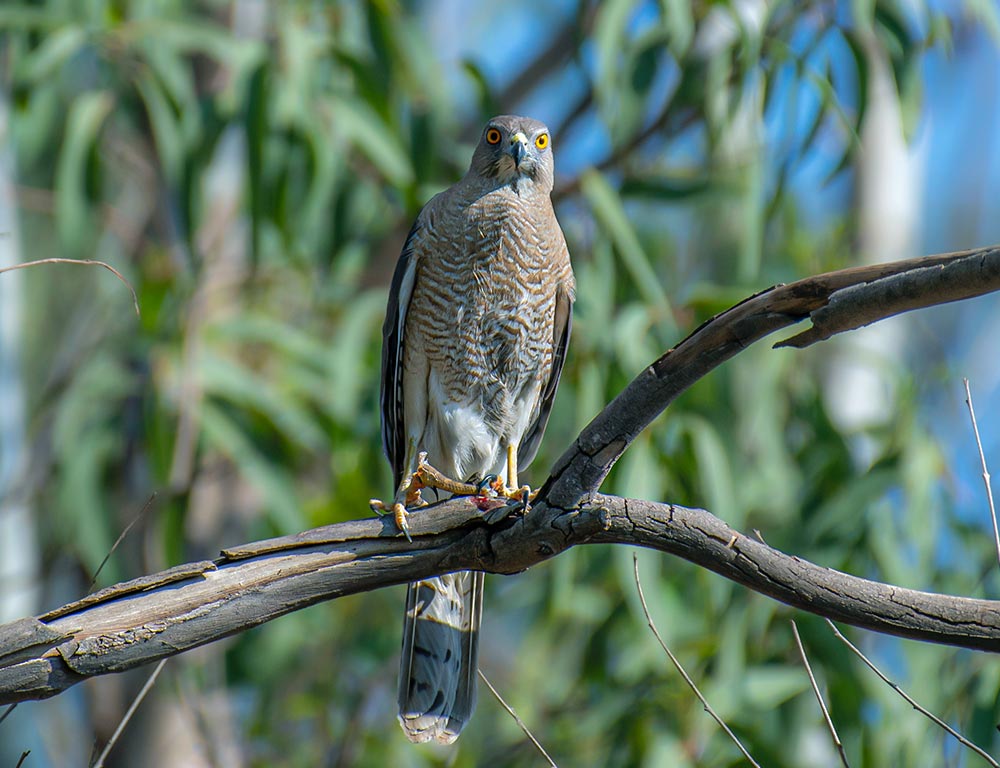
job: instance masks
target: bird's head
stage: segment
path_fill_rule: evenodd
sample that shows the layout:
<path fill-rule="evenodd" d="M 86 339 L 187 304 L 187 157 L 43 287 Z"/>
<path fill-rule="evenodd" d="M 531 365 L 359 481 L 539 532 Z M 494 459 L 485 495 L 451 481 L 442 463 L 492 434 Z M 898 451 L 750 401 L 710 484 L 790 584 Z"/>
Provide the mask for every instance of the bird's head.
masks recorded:
<path fill-rule="evenodd" d="M 552 190 L 554 170 L 549 130 L 543 123 L 530 118 L 508 115 L 494 117 L 487 122 L 472 160 L 470 172 L 501 186 L 511 184 L 518 193 L 530 190 L 548 194 Z"/>

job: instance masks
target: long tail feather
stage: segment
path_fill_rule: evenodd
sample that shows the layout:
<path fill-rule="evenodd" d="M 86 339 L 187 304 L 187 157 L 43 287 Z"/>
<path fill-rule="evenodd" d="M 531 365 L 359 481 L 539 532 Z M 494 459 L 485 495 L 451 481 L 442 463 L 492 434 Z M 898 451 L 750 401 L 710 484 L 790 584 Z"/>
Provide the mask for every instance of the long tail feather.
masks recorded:
<path fill-rule="evenodd" d="M 484 573 L 464 571 L 408 585 L 398 696 L 400 724 L 412 742 L 425 742 L 433 739 L 441 743 L 453 743 L 471 716 L 476 704 L 479 629 L 481 621 Z"/>

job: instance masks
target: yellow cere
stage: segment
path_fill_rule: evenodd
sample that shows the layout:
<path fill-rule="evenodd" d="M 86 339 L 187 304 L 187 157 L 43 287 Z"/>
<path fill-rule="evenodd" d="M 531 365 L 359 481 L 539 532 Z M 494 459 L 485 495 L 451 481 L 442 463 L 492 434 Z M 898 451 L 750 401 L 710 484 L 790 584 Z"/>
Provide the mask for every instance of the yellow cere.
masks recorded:
<path fill-rule="evenodd" d="M 541 133 L 535 140 L 535 144 L 538 149 L 544 149 L 548 146 L 549 140 L 549 135 L 546 133 Z"/>
<path fill-rule="evenodd" d="M 500 142 L 501 136 L 500 132 L 495 128 L 489 128 L 486 134 L 486 139 L 489 144 L 494 145 Z"/>

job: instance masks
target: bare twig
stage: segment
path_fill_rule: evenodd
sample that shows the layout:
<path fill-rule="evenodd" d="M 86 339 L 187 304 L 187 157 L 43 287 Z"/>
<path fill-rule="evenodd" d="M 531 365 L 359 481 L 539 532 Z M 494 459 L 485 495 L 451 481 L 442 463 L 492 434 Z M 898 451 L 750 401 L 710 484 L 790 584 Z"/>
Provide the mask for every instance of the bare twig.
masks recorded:
<path fill-rule="evenodd" d="M 557 765 L 514 710 L 501 696 L 482 671 L 480 668 L 478 671 L 480 677 L 503 708 L 504 708 L 541 754 L 548 762 L 552 768 L 558 768 Z"/>
<path fill-rule="evenodd" d="M 156 666 L 143 686 L 138 693 L 96 761 L 92 764 L 92 768 L 103 768 L 104 762 L 117 742 L 128 723 L 140 704 L 151 689 L 167 660 L 163 658 Z"/>
<path fill-rule="evenodd" d="M 991 485 L 991 478 L 987 466 L 973 405 L 969 382 L 968 378 L 963 378 L 966 395 L 966 401 L 970 415 L 981 463 L 982 475 L 986 490 L 987 497 L 993 528 L 998 560 L 1000 563 L 1000 533 Z"/>
<path fill-rule="evenodd" d="M 750 763 L 757 768 L 761 768 L 736 736 L 721 718 L 711 707 L 706 699 L 662 638 L 655 625 L 649 612 L 642 588 L 639 573 L 637 556 L 633 553 L 634 576 L 642 608 L 649 627 L 672 663 L 704 707 L 705 711 L 711 716 L 730 738 Z"/>
<path fill-rule="evenodd" d="M 825 703 L 813 673 L 798 631 L 796 623 L 792 619 L 791 624 L 799 653 L 807 673 L 816 698 L 821 709 L 829 731 L 844 768 L 850 768 L 844 748 Z"/>
<path fill-rule="evenodd" d="M 153 501 L 156 497 L 155 491 L 147 500 L 137 515 L 124 529 L 108 552 L 95 572 L 86 592 L 90 592 L 96 583 L 100 573 L 107 562 L 134 525 L 140 521 L 148 511 Z"/>
<path fill-rule="evenodd" d="M 17 706 L 17 702 L 16 702 L 9 705 L 4 711 L 2 715 L 0 715 L 0 724 L 2 724 L 5 719 L 10 715 Z"/>
<path fill-rule="evenodd" d="M 15 768 L 21 768 L 29 754 L 30 754 L 30 750 L 25 750 L 21 755 L 17 763 L 16 764 Z"/>
<path fill-rule="evenodd" d="M 1000 768 L 1000 764 L 984 750 L 970 741 L 938 717 L 919 704 L 903 690 L 900 686 L 893 682 L 853 644 L 841 633 L 832 621 L 826 619 L 834 634 L 884 682 L 894 690 L 915 709 L 947 732 L 968 748 L 975 752 L 995 768 Z"/>
<path fill-rule="evenodd" d="M 133 299 L 133 304 L 137 317 L 140 313 L 137 296 L 134 289 L 127 279 L 116 269 L 110 265 L 102 261 L 96 260 L 85 260 L 54 257 L 17 264 L 8 267 L 0 268 L 0 274 L 10 271 L 36 266 L 50 264 L 65 264 L 94 265 L 103 267 L 113 273 L 129 290 Z"/>

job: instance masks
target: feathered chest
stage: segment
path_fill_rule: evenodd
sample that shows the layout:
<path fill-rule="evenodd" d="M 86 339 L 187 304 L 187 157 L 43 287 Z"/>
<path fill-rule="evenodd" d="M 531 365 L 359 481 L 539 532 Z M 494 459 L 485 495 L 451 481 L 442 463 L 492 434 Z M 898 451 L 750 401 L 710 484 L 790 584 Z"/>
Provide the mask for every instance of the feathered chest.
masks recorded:
<path fill-rule="evenodd" d="M 459 269 L 472 276 L 481 291 L 500 301 L 508 294 L 537 283 L 550 257 L 550 248 L 544 237 L 536 217 L 528 212 L 507 206 L 471 206 L 463 218 L 464 237 L 458 253 L 454 254 Z"/>
<path fill-rule="evenodd" d="M 551 242 L 536 217 L 506 206 L 470 206 L 445 229 L 453 234 L 445 239 L 430 230 L 414 291 L 414 308 L 423 325 L 423 349 L 435 369 L 461 372 L 462 386 L 481 386 L 490 380 L 515 389 L 526 371 L 547 369 L 551 362 L 553 339 L 552 327 L 558 273 L 551 262 L 563 240 Z"/>

